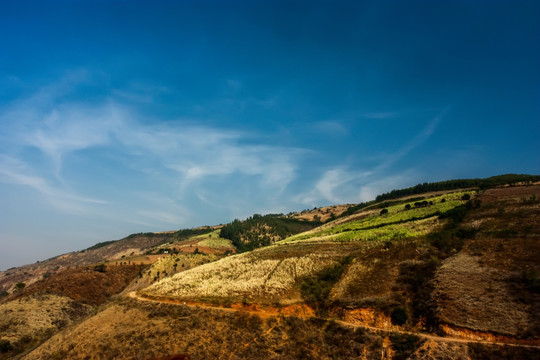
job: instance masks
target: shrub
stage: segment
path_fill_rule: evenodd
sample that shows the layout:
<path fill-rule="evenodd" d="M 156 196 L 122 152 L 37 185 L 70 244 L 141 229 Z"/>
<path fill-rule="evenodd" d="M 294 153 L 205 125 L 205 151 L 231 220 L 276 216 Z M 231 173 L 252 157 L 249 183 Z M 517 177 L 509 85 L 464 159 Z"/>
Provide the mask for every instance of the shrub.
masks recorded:
<path fill-rule="evenodd" d="M 392 348 L 395 352 L 393 359 L 397 360 L 406 359 L 417 349 L 421 342 L 421 340 L 417 335 L 408 334 L 392 333 L 389 337 L 392 343 Z"/>
<path fill-rule="evenodd" d="M 385 208 L 380 211 L 380 215 L 383 215 L 388 213 L 388 209 Z"/>
<path fill-rule="evenodd" d="M 540 293 L 540 278 L 537 272 L 533 269 L 529 270 L 523 270 L 522 275 L 522 280 L 529 291 L 536 293 Z"/>
<path fill-rule="evenodd" d="M 319 315 L 323 315 L 326 309 L 329 296 L 333 285 L 337 282 L 352 260 L 351 256 L 343 259 L 341 263 L 326 268 L 316 274 L 307 276 L 302 282 L 300 286 L 301 294 L 305 302 L 309 305 L 315 308 Z"/>
<path fill-rule="evenodd" d="M 27 285 L 23 282 L 20 282 L 16 284 L 15 287 L 18 290 L 22 289 Z"/>
<path fill-rule="evenodd" d="M 465 236 L 459 236 L 458 232 L 455 233 L 446 231 L 448 232 L 442 232 L 429 234 L 428 237 L 431 241 L 432 245 L 434 246 L 445 255 L 448 255 L 456 251 L 460 251 L 464 245 Z"/>
<path fill-rule="evenodd" d="M 100 264 L 95 266 L 94 267 L 94 271 L 100 272 L 103 273 L 105 272 L 105 264 Z"/>
<path fill-rule="evenodd" d="M 0 353 L 6 353 L 12 350 L 13 350 L 13 346 L 11 345 L 10 341 L 6 340 L 0 340 Z"/>
<path fill-rule="evenodd" d="M 391 321 L 393 325 L 400 325 L 400 326 L 406 323 L 408 319 L 408 315 L 405 309 L 401 307 L 398 307 L 394 308 L 391 314 Z"/>
<path fill-rule="evenodd" d="M 470 195 L 466 193 L 467 194 L 465 194 L 460 198 L 465 201 L 470 200 Z"/>

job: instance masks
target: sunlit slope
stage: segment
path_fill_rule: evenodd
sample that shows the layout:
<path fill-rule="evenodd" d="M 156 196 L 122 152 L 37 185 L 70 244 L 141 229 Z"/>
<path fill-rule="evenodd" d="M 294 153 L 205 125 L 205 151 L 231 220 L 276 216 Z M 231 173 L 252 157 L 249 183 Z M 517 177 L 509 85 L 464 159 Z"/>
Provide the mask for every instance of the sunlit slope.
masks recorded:
<path fill-rule="evenodd" d="M 236 250 L 231 241 L 220 237 L 219 229 L 205 234 L 194 235 L 184 240 L 176 241 L 171 241 L 148 250 L 147 253 L 156 255 L 146 255 L 149 256 L 160 256 L 152 264 L 139 273 L 138 277 L 127 287 L 125 291 L 132 291 L 146 287 L 160 279 L 182 272 L 207 263 L 213 262 L 229 254 L 233 254 Z M 135 264 L 140 260 L 140 255 L 127 259 Z"/>
<path fill-rule="evenodd" d="M 440 196 L 435 196 L 415 202 L 405 202 L 382 209 L 367 210 L 336 221 L 310 231 L 290 237 L 274 245 L 243 254 L 233 256 L 165 278 L 142 291 L 143 295 L 197 301 L 226 302 L 244 301 L 262 303 L 281 303 L 304 302 L 307 298 L 302 286 L 306 279 L 328 269 L 335 268 L 337 272 L 358 268 L 357 263 L 367 261 L 363 257 L 370 257 L 381 251 L 386 255 L 392 253 L 407 258 L 417 256 L 411 250 L 424 241 L 425 234 L 441 227 L 446 221 L 438 216 L 465 203 L 463 195 L 471 196 L 472 192 L 457 192 Z M 348 292 L 342 289 L 338 293 L 346 297 L 350 297 Z M 388 251 L 390 242 L 396 245 L 392 251 Z M 341 266 L 347 257 L 351 257 L 346 265 Z M 349 271 L 343 278 L 352 276 Z"/>
<path fill-rule="evenodd" d="M 287 243 L 301 241 L 363 241 L 376 242 L 417 237 L 428 233 L 441 223 L 437 217 L 464 203 L 463 197 L 471 196 L 472 192 L 457 192 L 410 202 L 404 202 L 381 209 L 367 210 L 307 232 L 289 237 L 280 243 Z"/>

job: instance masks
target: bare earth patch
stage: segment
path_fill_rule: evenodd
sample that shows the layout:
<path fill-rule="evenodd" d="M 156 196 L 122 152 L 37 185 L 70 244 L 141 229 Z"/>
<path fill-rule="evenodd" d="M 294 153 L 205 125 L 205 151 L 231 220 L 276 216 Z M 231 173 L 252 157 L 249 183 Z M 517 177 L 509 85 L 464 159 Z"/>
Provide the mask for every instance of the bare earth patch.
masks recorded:
<path fill-rule="evenodd" d="M 508 288 L 508 277 L 503 273 L 487 266 L 480 265 L 478 257 L 462 252 L 445 261 L 436 274 L 434 295 L 439 309 L 439 317 L 441 322 L 469 329 L 516 336 L 528 326 L 528 309 L 527 305 L 515 301 Z"/>

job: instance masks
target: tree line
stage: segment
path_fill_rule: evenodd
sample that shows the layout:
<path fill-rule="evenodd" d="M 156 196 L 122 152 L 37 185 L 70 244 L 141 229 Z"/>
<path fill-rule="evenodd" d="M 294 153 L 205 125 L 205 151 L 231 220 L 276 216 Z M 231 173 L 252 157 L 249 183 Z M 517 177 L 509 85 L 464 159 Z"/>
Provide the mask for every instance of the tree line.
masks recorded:
<path fill-rule="evenodd" d="M 420 194 L 435 191 L 452 190 L 466 188 L 476 188 L 485 189 L 507 184 L 524 183 L 540 181 L 540 176 L 536 175 L 514 174 L 507 174 L 481 179 L 460 179 L 437 182 L 425 183 L 419 184 L 415 186 L 403 189 L 395 190 L 377 196 L 375 202 L 399 198 L 405 196 Z"/>
<path fill-rule="evenodd" d="M 220 237 L 230 239 L 239 252 L 251 251 L 256 248 L 269 245 L 278 240 L 280 240 L 294 234 L 309 230 L 322 224 L 319 222 L 287 218 L 280 214 L 269 214 L 265 215 L 255 214 L 243 221 L 236 219 L 223 227 L 220 232 Z"/>

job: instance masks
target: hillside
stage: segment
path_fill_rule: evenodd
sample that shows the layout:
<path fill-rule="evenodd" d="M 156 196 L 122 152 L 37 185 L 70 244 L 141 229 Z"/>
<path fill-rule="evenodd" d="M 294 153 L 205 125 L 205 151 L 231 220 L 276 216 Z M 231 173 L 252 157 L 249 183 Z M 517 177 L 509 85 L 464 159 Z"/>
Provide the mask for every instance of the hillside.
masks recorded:
<path fill-rule="evenodd" d="M 204 228 L 186 229 L 172 232 L 158 233 L 142 233 L 130 235 L 120 240 L 101 242 L 87 249 L 57 256 L 50 259 L 32 264 L 6 270 L 0 273 L 0 292 L 14 292 L 16 283 L 24 283 L 28 285 L 61 271 L 71 268 L 88 266 L 108 262 L 115 264 L 124 263 L 150 264 L 162 256 L 158 248 L 164 244 L 178 244 L 182 249 L 184 245 L 191 247 L 198 242 L 189 240 L 193 236 L 206 234 L 215 231 L 215 228 L 203 227 Z M 186 252 L 193 252 L 196 248 L 190 249 L 185 248 Z"/>
<path fill-rule="evenodd" d="M 275 215 L 274 214 L 264 215 L 256 214 L 243 221 L 237 219 L 221 228 L 220 232 L 220 236 L 231 240 L 233 245 L 241 252 L 252 250 L 259 247 L 270 245 L 291 235 L 309 230 L 321 225 L 320 220 L 316 221 L 312 221 L 301 218 L 293 217 L 286 217 L 281 214 Z"/>
<path fill-rule="evenodd" d="M 0 323 L 12 335 L 0 337 L 12 345 L 0 358 L 51 359 L 59 358 L 82 359 L 156 359 L 167 355 L 184 354 L 193 359 L 221 358 L 242 359 L 268 358 L 273 359 L 429 359 L 540 359 L 540 262 L 540 183 L 522 182 L 515 184 L 483 188 L 447 189 L 410 194 L 381 201 L 316 209 L 288 215 L 255 216 L 217 228 L 207 228 L 179 236 L 177 232 L 152 235 L 131 235 L 134 246 L 130 247 L 129 238 L 84 251 L 111 250 L 101 254 L 101 260 L 91 265 L 65 269 L 13 292 L 0 307 L 5 315 L 15 305 L 31 315 L 42 300 L 53 320 L 40 320 L 40 327 L 28 327 L 36 335 L 26 344 L 23 329 Z M 77 282 L 96 287 L 90 291 L 78 286 Z M 91 311 L 85 304 L 104 304 Z M 327 219 L 313 217 L 319 214 L 328 214 Z M 238 246 L 238 241 L 255 249 Z M 78 305 L 78 311 L 65 310 Z M 237 241 L 227 238 L 232 233 Z"/>

